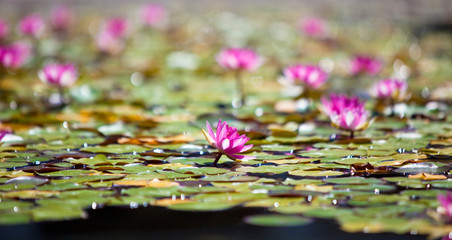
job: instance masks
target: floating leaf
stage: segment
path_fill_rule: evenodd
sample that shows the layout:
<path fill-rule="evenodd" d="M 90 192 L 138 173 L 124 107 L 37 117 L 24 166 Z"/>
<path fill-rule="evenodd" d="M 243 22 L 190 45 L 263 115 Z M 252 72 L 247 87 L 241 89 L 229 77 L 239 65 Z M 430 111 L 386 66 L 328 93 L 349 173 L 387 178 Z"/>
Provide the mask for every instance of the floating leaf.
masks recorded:
<path fill-rule="evenodd" d="M 312 222 L 308 219 L 301 217 L 297 216 L 285 215 L 274 215 L 268 214 L 266 215 L 255 215 L 247 217 L 243 220 L 247 223 L 253 225 L 267 227 L 284 227 L 297 226 L 306 225 Z"/>

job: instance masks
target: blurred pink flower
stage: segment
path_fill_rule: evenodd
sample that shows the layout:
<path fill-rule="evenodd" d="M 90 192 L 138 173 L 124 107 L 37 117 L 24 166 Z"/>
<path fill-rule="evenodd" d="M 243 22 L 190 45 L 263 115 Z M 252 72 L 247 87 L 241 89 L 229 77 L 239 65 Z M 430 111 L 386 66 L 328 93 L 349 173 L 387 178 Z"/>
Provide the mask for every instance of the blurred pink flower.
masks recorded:
<path fill-rule="evenodd" d="M 74 84 L 78 77 L 77 69 L 74 64 L 69 63 L 63 64 L 54 63 L 52 64 L 46 64 L 43 68 L 38 74 L 39 77 L 43 82 L 53 86 L 61 87 L 65 87 L 70 86 Z"/>
<path fill-rule="evenodd" d="M 61 5 L 54 8 L 53 9 L 51 15 L 51 23 L 54 29 L 57 30 L 61 31 L 66 30 L 69 28 L 72 23 L 74 19 L 74 15 L 73 13 L 68 7 L 64 5 Z"/>
<path fill-rule="evenodd" d="M 107 20 L 102 30 L 104 34 L 107 34 L 115 38 L 125 38 L 127 33 L 128 24 L 126 20 L 123 18 L 119 17 L 115 17 Z"/>
<path fill-rule="evenodd" d="M 452 219 L 452 194 L 449 192 L 448 191 L 446 195 L 438 194 L 437 198 L 440 205 L 438 206 L 443 209 L 440 210 L 443 212 L 444 212 L 449 219 Z"/>
<path fill-rule="evenodd" d="M 216 59 L 219 65 L 225 69 L 236 70 L 240 70 L 253 71 L 257 69 L 262 63 L 262 59 L 258 56 L 256 52 L 250 49 L 242 48 L 228 48 L 222 50 L 218 55 Z"/>
<path fill-rule="evenodd" d="M 331 95 L 329 99 L 322 98 L 323 107 L 322 105 L 323 111 L 329 118 L 333 126 L 339 129 L 350 131 L 351 135 L 351 138 L 353 138 L 353 132 L 363 130 L 367 128 L 372 123 L 374 119 L 369 119 L 370 113 L 365 109 L 364 102 L 362 102 L 356 97 L 349 97 L 345 95 Z"/>
<path fill-rule="evenodd" d="M 215 134 L 210 125 L 206 120 L 206 124 L 208 132 L 207 134 L 203 129 L 202 131 L 209 144 L 214 147 L 218 149 L 221 154 L 226 154 L 227 157 L 233 160 L 247 160 L 253 158 L 248 156 L 238 155 L 237 154 L 251 149 L 253 145 L 245 145 L 249 139 L 244 135 L 239 135 L 235 127 L 229 127 L 226 121 L 222 122 L 220 118 L 217 127 Z"/>
<path fill-rule="evenodd" d="M 167 14 L 165 8 L 158 4 L 152 3 L 147 5 L 142 8 L 141 17 L 142 21 L 146 24 L 153 27 L 158 25 L 165 21 L 165 19 Z"/>
<path fill-rule="evenodd" d="M 341 95 L 331 94 L 329 98 L 324 97 L 321 99 L 322 103 L 322 112 L 328 116 L 335 115 L 339 114 L 339 113 L 345 109 L 349 108 L 354 109 L 360 108 L 364 108 L 364 102 L 360 101 L 361 100 L 357 97 L 353 96 L 354 97 L 349 97 L 346 95 Z"/>
<path fill-rule="evenodd" d="M 7 69 L 14 70 L 15 70 L 23 66 L 30 59 L 31 55 L 31 48 L 28 44 L 20 42 L 16 42 L 8 46 L 0 46 L 0 65 Z"/>
<path fill-rule="evenodd" d="M 9 27 L 6 21 L 5 21 L 1 19 L 0 20 L 0 39 L 2 39 L 6 37 L 8 35 L 9 31 Z"/>
<path fill-rule="evenodd" d="M 11 132 L 7 130 L 1 129 L 0 132 L 0 141 L 4 140 L 3 139 L 6 135 L 11 133 Z"/>
<path fill-rule="evenodd" d="M 323 19 L 315 17 L 307 17 L 300 20 L 299 23 L 300 28 L 301 32 L 308 36 L 315 38 L 323 38 L 327 36 L 327 24 Z"/>
<path fill-rule="evenodd" d="M 20 21 L 19 25 L 19 29 L 22 34 L 28 36 L 35 37 L 35 38 L 39 37 L 44 33 L 45 27 L 45 23 L 40 14 L 36 13 L 34 13 L 25 17 Z"/>
<path fill-rule="evenodd" d="M 350 70 L 352 75 L 357 75 L 362 73 L 366 73 L 370 75 L 377 75 L 381 70 L 383 66 L 383 64 L 380 60 L 367 56 L 355 56 L 351 61 L 351 68 Z"/>
<path fill-rule="evenodd" d="M 124 38 L 126 38 L 128 25 L 126 20 L 122 18 L 116 17 L 118 18 L 112 18 L 106 21 L 102 27 L 102 28 L 95 38 L 95 43 L 100 52 L 107 53 L 111 55 L 115 55 L 119 53 L 123 50 L 125 45 Z"/>
<path fill-rule="evenodd" d="M 326 81 L 329 77 L 327 73 L 317 66 L 307 65 L 297 65 L 289 66 L 282 71 L 286 79 L 290 81 L 295 84 L 301 84 L 308 87 L 312 89 L 316 89 L 322 86 Z"/>
<path fill-rule="evenodd" d="M 407 88 L 407 83 L 405 80 L 401 79 L 385 79 L 375 83 L 372 87 L 370 91 L 371 95 L 376 98 L 383 99 L 398 99 L 404 96 L 406 92 Z"/>
<path fill-rule="evenodd" d="M 124 48 L 124 40 L 117 37 L 115 37 L 105 32 L 100 32 L 95 38 L 95 42 L 96 46 L 100 52 L 107 53 L 111 55 L 115 55 L 121 52 Z"/>
<path fill-rule="evenodd" d="M 437 195 L 437 199 L 440 205 L 439 207 L 441 208 L 440 211 L 444 213 L 449 219 L 450 221 L 452 218 L 452 194 L 449 192 L 448 191 L 446 195 L 442 195 L 442 194 Z"/>

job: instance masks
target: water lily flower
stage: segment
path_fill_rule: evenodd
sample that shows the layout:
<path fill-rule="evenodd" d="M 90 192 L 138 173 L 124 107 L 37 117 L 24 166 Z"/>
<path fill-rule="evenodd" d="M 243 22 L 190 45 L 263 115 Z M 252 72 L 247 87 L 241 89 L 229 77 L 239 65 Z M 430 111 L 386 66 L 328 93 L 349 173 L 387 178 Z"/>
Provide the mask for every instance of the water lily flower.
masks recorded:
<path fill-rule="evenodd" d="M 226 69 L 233 70 L 255 71 L 262 63 L 262 59 L 258 55 L 256 52 L 250 49 L 242 48 L 228 48 L 222 50 L 218 55 L 216 59 L 220 66 Z"/>
<path fill-rule="evenodd" d="M 117 17 L 119 18 L 112 18 L 106 21 L 102 28 L 95 38 L 96 45 L 100 52 L 107 53 L 111 55 L 115 55 L 121 52 L 124 48 L 125 44 L 124 39 L 127 33 L 127 22 L 125 19 Z"/>
<path fill-rule="evenodd" d="M 72 23 L 73 22 L 74 16 L 72 12 L 68 7 L 64 5 L 61 5 L 56 7 L 52 10 L 51 17 L 51 23 L 53 28 L 58 31 L 63 31 L 67 30 Z"/>
<path fill-rule="evenodd" d="M 311 65 L 302 65 L 298 64 L 296 65 L 289 66 L 283 70 L 284 77 L 288 80 L 295 84 L 300 84 L 308 88 L 313 89 L 318 89 L 327 81 L 328 77 L 328 73 L 323 70 L 320 67 Z"/>
<path fill-rule="evenodd" d="M 28 44 L 20 42 L 17 42 L 7 46 L 0 46 L 0 64 L 3 68 L 11 70 L 15 70 L 21 67 L 25 64 L 26 64 L 29 59 L 31 56 L 31 48 Z"/>
<path fill-rule="evenodd" d="M 0 130 L 0 143 L 4 137 L 8 134 L 10 133 L 10 131 L 4 130 Z"/>
<path fill-rule="evenodd" d="M 355 109 L 349 108 L 344 110 L 338 114 L 330 115 L 330 119 L 334 127 L 351 132 L 351 138 L 353 138 L 353 132 L 363 130 L 369 126 L 369 122 L 368 120 L 369 116 L 369 112 L 362 108 L 357 108 Z"/>
<path fill-rule="evenodd" d="M 19 24 L 19 28 L 20 32 L 24 35 L 29 36 L 36 38 L 40 37 L 44 32 L 45 28 L 45 24 L 40 14 L 34 13 L 25 17 L 21 20 Z"/>
<path fill-rule="evenodd" d="M 154 27 L 162 24 L 165 20 L 167 16 L 167 14 L 165 8 L 158 4 L 152 3 L 147 5 L 142 8 L 141 17 L 143 23 L 152 27 Z"/>
<path fill-rule="evenodd" d="M 55 63 L 51 63 L 53 64 L 48 64 L 44 66 L 42 70 L 38 74 L 39 78 L 44 82 L 52 86 L 61 87 L 67 87 L 73 85 L 76 81 L 78 77 L 77 69 L 74 64 L 69 63 L 61 64 Z"/>
<path fill-rule="evenodd" d="M 397 100 L 404 97 L 407 89 L 407 83 L 405 80 L 401 79 L 386 79 L 379 81 L 373 85 L 370 91 L 370 94 L 374 97 L 380 99 L 388 99 Z"/>
<path fill-rule="evenodd" d="M 119 17 L 115 17 L 108 20 L 106 22 L 102 31 L 106 31 L 105 32 L 113 37 L 118 38 L 123 38 L 125 37 L 127 33 L 128 25 L 127 21 L 123 18 Z"/>
<path fill-rule="evenodd" d="M 42 70 L 38 74 L 39 78 L 45 83 L 51 85 L 49 86 L 57 87 L 59 91 L 59 95 L 52 95 L 49 99 L 49 103 L 54 103 L 58 105 L 63 105 L 67 103 L 67 102 L 64 96 L 64 87 L 68 87 L 74 84 L 78 78 L 78 74 L 77 69 L 74 64 L 70 63 L 61 64 L 57 63 L 52 63 L 44 66 Z"/>
<path fill-rule="evenodd" d="M 360 131 L 365 129 L 372 124 L 374 119 L 369 119 L 370 114 L 365 108 L 364 102 L 362 102 L 356 97 L 349 97 L 345 95 L 331 95 L 329 99 L 322 98 L 323 107 L 322 105 L 322 111 L 329 117 L 331 122 L 334 127 L 350 132 L 350 137 L 353 138 L 355 131 Z"/>
<path fill-rule="evenodd" d="M 12 134 L 12 132 L 8 130 L 2 129 L 0 131 L 0 144 L 4 143 L 5 142 L 10 142 L 8 143 L 14 142 L 18 142 L 23 141 L 23 138 L 19 136 Z"/>
<path fill-rule="evenodd" d="M 339 114 L 343 109 L 350 108 L 354 109 L 359 108 L 364 108 L 364 102 L 359 99 L 359 98 L 355 96 L 349 97 L 346 95 L 335 94 L 331 94 L 329 98 L 324 97 L 321 99 L 322 103 L 322 107 L 321 108 L 322 112 L 328 116 L 330 116 L 334 114 Z"/>
<path fill-rule="evenodd" d="M 380 60 L 367 56 L 355 56 L 351 61 L 351 68 L 350 70 L 352 75 L 357 75 L 362 73 L 366 73 L 370 75 L 377 75 L 381 70 L 383 66 L 383 64 Z"/>
<path fill-rule="evenodd" d="M 450 221 L 452 218 L 452 196 L 451 192 L 449 192 L 445 195 L 440 194 L 438 196 L 437 194 L 437 199 L 440 205 L 438 208 L 438 211 L 443 214 L 447 216 Z"/>
<path fill-rule="evenodd" d="M 113 36 L 105 32 L 102 32 L 96 36 L 95 39 L 95 43 L 97 48 L 100 52 L 105 53 L 112 55 L 116 55 L 118 54 L 124 49 L 125 45 L 124 40 Z"/>
<path fill-rule="evenodd" d="M 9 32 L 9 27 L 6 21 L 5 21 L 1 19 L 0 20 L 0 40 L 6 38 Z"/>
<path fill-rule="evenodd" d="M 243 87 L 242 78 L 241 76 L 243 71 L 248 71 L 250 72 L 256 70 L 263 62 L 261 57 L 254 51 L 250 49 L 242 48 L 228 48 L 222 50 L 217 56 L 216 60 L 220 66 L 226 69 L 230 70 L 234 70 L 236 74 L 236 83 L 238 91 L 240 95 L 240 106 L 244 105 L 246 96 L 245 96 Z"/>
<path fill-rule="evenodd" d="M 232 160 L 240 161 L 252 159 L 252 157 L 240 155 L 236 155 L 252 148 L 253 144 L 245 145 L 250 139 L 244 135 L 239 135 L 236 128 L 228 125 L 226 121 L 222 122 L 220 118 L 217 127 L 216 132 L 213 131 L 208 121 L 206 121 L 207 133 L 202 129 L 203 134 L 210 145 L 218 149 L 219 153 L 215 160 L 213 164 L 215 166 L 223 154 Z"/>
<path fill-rule="evenodd" d="M 326 37 L 327 33 L 327 28 L 328 30 L 327 24 L 323 19 L 315 17 L 308 17 L 301 19 L 299 22 L 299 26 L 302 33 L 310 37 L 311 37 L 319 39 Z"/>

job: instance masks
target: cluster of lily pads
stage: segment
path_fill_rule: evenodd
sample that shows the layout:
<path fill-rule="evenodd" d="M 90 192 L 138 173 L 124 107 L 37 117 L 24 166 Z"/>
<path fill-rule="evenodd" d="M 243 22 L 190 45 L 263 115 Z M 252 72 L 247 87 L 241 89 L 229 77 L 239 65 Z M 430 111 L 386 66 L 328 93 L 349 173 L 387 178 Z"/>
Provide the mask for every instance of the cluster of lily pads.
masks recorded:
<path fill-rule="evenodd" d="M 38 12 L 27 15 L 15 24 L 0 19 L 0 140 L 0 224 L 11 224 L 88 218 L 87 209 L 124 206 L 132 208 L 159 206 L 178 211 L 226 211 L 231 208 L 248 207 L 265 207 L 271 214 L 245 217 L 246 223 L 263 226 L 292 226 L 308 224 L 318 218 L 336 219 L 345 232 L 420 234 L 439 237 L 452 233 L 452 198 L 448 191 L 452 186 L 449 178 L 452 140 L 449 103 L 452 86 L 442 82 L 450 72 L 446 58 L 434 54 L 440 49 L 452 49 L 446 40 L 451 36 L 435 35 L 414 39 L 409 26 L 378 27 L 380 38 L 365 31 L 366 26 L 351 28 L 316 17 L 304 17 L 294 23 L 270 20 L 267 16 L 256 16 L 262 23 L 229 12 L 219 13 L 209 25 L 202 16 L 192 16 L 188 21 L 158 4 L 150 4 L 138 9 L 139 24 L 126 16 L 106 18 L 78 15 L 68 6 L 55 7 L 47 21 Z M 260 24 L 269 28 L 258 32 Z"/>

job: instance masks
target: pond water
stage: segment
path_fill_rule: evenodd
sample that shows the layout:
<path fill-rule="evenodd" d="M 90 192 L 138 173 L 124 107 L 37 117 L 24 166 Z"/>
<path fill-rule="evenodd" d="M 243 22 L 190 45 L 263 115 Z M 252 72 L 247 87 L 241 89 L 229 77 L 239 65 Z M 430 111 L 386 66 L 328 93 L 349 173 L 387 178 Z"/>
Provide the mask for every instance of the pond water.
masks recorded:
<path fill-rule="evenodd" d="M 452 156 L 451 84 L 452 42 L 451 25 L 437 14 L 436 23 L 405 20 L 396 22 L 397 16 L 383 14 L 385 21 L 376 21 L 379 17 L 364 18 L 346 11 L 333 14 L 291 11 L 270 11 L 262 4 L 262 10 L 225 8 L 214 6 L 205 11 L 184 12 L 170 6 L 127 4 L 122 12 L 103 10 L 97 13 L 79 6 L 57 9 L 52 14 L 42 10 L 42 8 L 30 9 L 41 14 L 22 16 L 13 11 L 4 14 L 11 31 L 0 32 L 0 239 L 98 239 L 151 238 L 182 239 L 289 239 L 411 239 L 440 238 L 452 232 L 451 160 Z M 128 16 L 145 9 L 147 18 L 140 23 Z M 13 2 L 0 3 L 0 12 L 17 7 Z"/>

